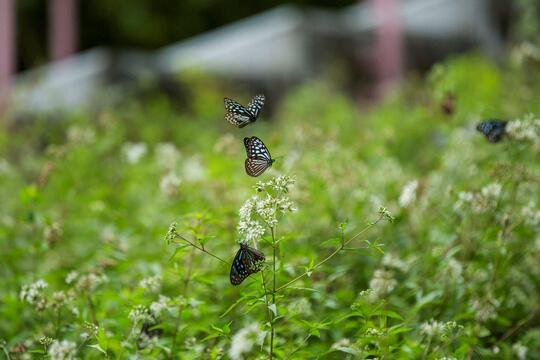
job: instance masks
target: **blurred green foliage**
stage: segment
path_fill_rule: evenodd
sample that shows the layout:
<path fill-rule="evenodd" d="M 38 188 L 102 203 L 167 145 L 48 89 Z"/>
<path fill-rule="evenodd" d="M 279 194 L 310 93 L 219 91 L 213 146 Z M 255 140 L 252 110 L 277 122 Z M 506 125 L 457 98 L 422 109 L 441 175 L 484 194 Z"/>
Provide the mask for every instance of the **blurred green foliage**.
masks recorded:
<path fill-rule="evenodd" d="M 249 94 L 230 94 L 221 83 L 189 76 L 191 92 L 180 109 L 164 96 L 132 101 L 96 114 L 67 114 L 57 121 L 4 122 L 0 135 L 0 317 L 0 347 L 13 358 L 22 358 L 30 351 L 60 358 L 61 349 L 80 358 L 101 358 L 105 352 L 110 358 L 233 358 L 241 344 L 246 358 L 265 357 L 268 342 L 265 304 L 261 299 L 261 279 L 256 274 L 237 287 L 229 285 L 229 267 L 191 247 L 172 247 L 163 239 L 171 222 L 177 221 L 177 231 L 230 262 L 237 249 L 238 208 L 253 194 L 256 181 L 244 174 L 243 136 L 261 136 L 278 162 L 261 177 L 264 181 L 280 173 L 296 176 L 296 184 L 289 192 L 299 210 L 280 220 L 277 230 L 280 246 L 277 280 L 282 285 L 331 253 L 340 239 L 340 224 L 345 223 L 344 237 L 349 238 L 378 216 L 378 208 L 385 205 L 395 217 L 394 223 L 379 223 L 351 244 L 355 249 L 344 251 L 276 296 L 276 358 L 353 358 L 540 358 L 540 272 L 540 177 L 538 121 L 525 115 L 540 112 L 540 76 L 528 63 L 497 66 L 476 55 L 466 55 L 434 66 L 426 80 L 412 79 L 381 103 L 360 108 L 328 80 L 317 79 L 289 91 L 272 120 L 266 116 L 244 129 L 235 129 L 223 119 L 223 95 L 247 102 Z M 523 120 L 524 134 L 492 145 L 473 128 L 479 120 L 492 117 Z M 453 114 L 445 114 L 440 106 L 448 92 L 456 98 Z M 266 340 L 263 350 L 251 336 L 262 336 Z M 268 234 L 260 247 L 269 257 Z"/>

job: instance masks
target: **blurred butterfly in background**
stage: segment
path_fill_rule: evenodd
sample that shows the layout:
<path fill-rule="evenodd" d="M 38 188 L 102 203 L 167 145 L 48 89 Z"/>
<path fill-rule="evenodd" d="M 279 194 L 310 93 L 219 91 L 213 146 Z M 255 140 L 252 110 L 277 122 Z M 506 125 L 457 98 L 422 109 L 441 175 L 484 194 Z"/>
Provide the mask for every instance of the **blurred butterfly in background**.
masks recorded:
<path fill-rule="evenodd" d="M 479 123 L 476 128 L 479 132 L 485 135 L 485 136 L 489 142 L 494 143 L 499 142 L 506 133 L 505 129 L 508 121 L 499 120 L 495 119 L 489 119 Z"/>
<path fill-rule="evenodd" d="M 274 161 L 271 156 L 267 148 L 263 142 L 258 138 L 254 136 L 247 138 L 249 137 L 244 138 L 244 144 L 246 149 L 247 157 L 245 161 L 245 168 L 246 172 L 249 176 L 256 177 L 262 174 L 267 168 L 271 167 Z"/>
<path fill-rule="evenodd" d="M 247 245 L 246 243 L 241 243 L 238 251 L 232 263 L 230 274 L 230 281 L 232 285 L 238 285 L 244 281 L 248 276 L 261 270 L 263 264 L 265 260 L 264 254 L 260 251 Z"/>
<path fill-rule="evenodd" d="M 256 121 L 258 116 L 264 105 L 265 101 L 265 95 L 260 94 L 253 97 L 253 98 L 246 107 L 243 106 L 237 102 L 228 98 L 224 98 L 224 102 L 226 110 L 225 119 L 232 124 L 242 128 L 251 123 Z"/>

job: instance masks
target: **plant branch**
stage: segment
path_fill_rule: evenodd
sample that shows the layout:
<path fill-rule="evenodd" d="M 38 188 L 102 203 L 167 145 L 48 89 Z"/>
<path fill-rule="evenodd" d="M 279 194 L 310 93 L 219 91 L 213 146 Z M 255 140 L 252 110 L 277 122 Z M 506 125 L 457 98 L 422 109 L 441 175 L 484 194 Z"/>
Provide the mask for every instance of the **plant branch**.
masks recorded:
<path fill-rule="evenodd" d="M 87 294 L 87 299 L 89 307 L 91 317 L 92 321 L 95 325 L 99 326 L 99 323 L 98 323 L 95 311 L 95 307 L 90 293 Z"/>
<path fill-rule="evenodd" d="M 276 283 L 276 247 L 274 227 L 270 227 L 272 239 L 273 253 L 273 260 L 272 264 L 273 268 L 273 274 L 272 295 L 272 302 L 274 309 L 278 309 L 275 303 Z M 270 350 L 270 360 L 274 359 L 273 358 L 274 340 L 275 334 L 275 330 L 274 321 L 275 313 L 271 313 L 271 321 L 270 323 L 271 327 Z"/>
<path fill-rule="evenodd" d="M 288 287 L 324 264 L 331 259 L 336 255 L 342 251 L 345 247 L 347 245 L 352 241 L 380 222 L 384 218 L 384 214 L 381 214 L 375 221 L 370 223 L 359 232 L 353 236 L 349 239 L 341 242 L 340 246 L 324 259 L 303 273 L 299 275 L 283 285 L 274 290 L 278 292 Z"/>
<path fill-rule="evenodd" d="M 537 305 L 535 309 L 526 317 L 519 321 L 516 325 L 511 328 L 502 336 L 500 340 L 501 342 L 506 340 L 511 336 L 517 331 L 529 322 L 536 316 L 540 313 L 540 305 Z"/>
<path fill-rule="evenodd" d="M 170 359 L 173 359 L 176 350 L 177 338 L 180 325 L 181 317 L 183 310 L 184 306 L 184 302 L 180 301 L 178 308 L 178 316 L 176 320 L 173 335 L 172 345 L 171 348 Z M 189 284 L 191 280 L 192 269 L 193 265 L 194 250 L 193 248 L 187 260 L 187 271 L 184 277 L 183 282 L 183 296 L 187 298 L 187 293 Z"/>
<path fill-rule="evenodd" d="M 213 257 L 221 262 L 225 264 L 230 265 L 230 263 L 205 249 L 203 246 L 200 246 L 192 242 L 186 238 L 179 234 L 175 234 L 176 237 L 186 242 L 191 246 L 199 250 L 200 251 L 205 253 Z"/>

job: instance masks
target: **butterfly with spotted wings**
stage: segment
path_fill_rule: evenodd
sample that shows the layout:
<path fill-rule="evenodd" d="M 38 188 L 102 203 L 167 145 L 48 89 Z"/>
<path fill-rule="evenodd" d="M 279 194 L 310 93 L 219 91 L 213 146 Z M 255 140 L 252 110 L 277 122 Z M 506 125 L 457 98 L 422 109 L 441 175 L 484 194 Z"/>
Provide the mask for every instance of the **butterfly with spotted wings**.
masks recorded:
<path fill-rule="evenodd" d="M 263 264 L 265 260 L 264 254 L 260 251 L 247 245 L 246 243 L 241 243 L 238 251 L 232 263 L 230 274 L 230 281 L 232 285 L 238 285 L 244 281 L 248 276 L 261 270 Z"/>
<path fill-rule="evenodd" d="M 246 149 L 247 157 L 245 161 L 245 168 L 246 172 L 249 176 L 256 177 L 262 174 L 267 168 L 271 167 L 275 160 L 271 158 L 270 152 L 262 141 L 262 140 L 257 137 L 253 136 L 244 138 L 244 144 Z"/>
<path fill-rule="evenodd" d="M 506 130 L 507 121 L 493 119 L 489 119 L 479 123 L 475 129 L 485 135 L 488 141 L 492 143 L 496 143 L 500 141 L 506 133 L 505 128 Z"/>
<path fill-rule="evenodd" d="M 264 105 L 265 101 L 265 96 L 261 94 L 258 94 L 248 103 L 247 108 L 237 102 L 228 98 L 224 98 L 224 102 L 226 110 L 225 119 L 232 124 L 242 128 L 251 123 L 256 121 L 258 116 Z"/>

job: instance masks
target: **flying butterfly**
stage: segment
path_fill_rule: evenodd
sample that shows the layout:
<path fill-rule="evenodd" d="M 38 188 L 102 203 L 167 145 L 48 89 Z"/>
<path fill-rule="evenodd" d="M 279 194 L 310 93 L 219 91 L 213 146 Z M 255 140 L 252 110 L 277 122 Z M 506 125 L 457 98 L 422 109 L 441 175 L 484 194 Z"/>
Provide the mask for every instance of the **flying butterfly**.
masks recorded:
<path fill-rule="evenodd" d="M 489 119 L 479 123 L 475 129 L 485 135 L 488 141 L 492 143 L 496 143 L 500 141 L 506 133 L 505 129 L 507 124 L 507 121 L 493 119 Z"/>
<path fill-rule="evenodd" d="M 259 94 L 254 96 L 247 106 L 245 107 L 237 102 L 228 98 L 224 98 L 225 109 L 226 109 L 225 119 L 232 124 L 242 128 L 251 123 L 256 121 L 258 116 L 264 105 L 265 101 L 265 95 Z"/>
<path fill-rule="evenodd" d="M 241 243 L 238 251 L 232 263 L 230 274 L 230 281 L 232 285 L 238 285 L 244 281 L 248 276 L 261 270 L 263 264 L 265 260 L 264 254 L 260 251 L 247 245 L 246 243 Z"/>
<path fill-rule="evenodd" d="M 245 168 L 246 172 L 249 176 L 256 177 L 262 174 L 267 168 L 271 167 L 275 160 L 271 158 L 270 152 L 265 145 L 259 138 L 253 136 L 249 138 L 248 137 L 244 138 L 244 144 L 246 149 L 247 157 L 245 161 Z"/>

